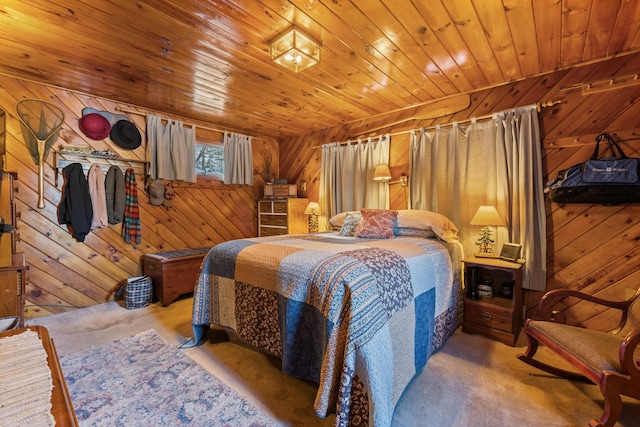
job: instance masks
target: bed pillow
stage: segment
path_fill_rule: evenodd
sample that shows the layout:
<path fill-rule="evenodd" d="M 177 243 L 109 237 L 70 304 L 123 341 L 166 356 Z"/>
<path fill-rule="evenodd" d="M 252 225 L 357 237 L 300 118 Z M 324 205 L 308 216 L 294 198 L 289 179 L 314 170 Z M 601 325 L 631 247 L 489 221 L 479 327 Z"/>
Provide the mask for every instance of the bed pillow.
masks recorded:
<path fill-rule="evenodd" d="M 340 230 L 344 222 L 344 220 L 347 214 L 351 213 L 355 213 L 360 214 L 360 211 L 347 211 L 335 215 L 331 217 L 328 221 L 328 225 L 330 229 Z"/>
<path fill-rule="evenodd" d="M 397 215 L 397 211 L 376 209 L 362 209 L 361 212 L 362 218 L 355 232 L 355 237 L 366 238 L 389 239 L 394 238 L 393 229 Z"/>
<path fill-rule="evenodd" d="M 426 210 L 399 210 L 397 216 L 397 227 L 402 228 L 426 230 L 432 230 L 436 236 L 445 241 L 454 241 L 458 240 L 458 229 L 449 218 L 441 214 Z"/>
<path fill-rule="evenodd" d="M 416 237 L 433 238 L 437 235 L 430 229 L 409 228 L 401 227 L 394 227 L 393 230 L 395 236 L 407 236 Z"/>
<path fill-rule="evenodd" d="M 340 229 L 339 235 L 344 236 L 354 236 L 357 228 L 361 220 L 362 216 L 360 213 L 354 213 L 348 213 L 344 216 L 344 220 Z"/>

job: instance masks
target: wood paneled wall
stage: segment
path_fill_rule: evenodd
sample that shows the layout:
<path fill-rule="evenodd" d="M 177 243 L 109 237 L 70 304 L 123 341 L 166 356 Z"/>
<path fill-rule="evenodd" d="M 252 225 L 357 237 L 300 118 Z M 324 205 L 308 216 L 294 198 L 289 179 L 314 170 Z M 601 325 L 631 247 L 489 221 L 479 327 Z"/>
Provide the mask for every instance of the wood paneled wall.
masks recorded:
<path fill-rule="evenodd" d="M 589 158 L 593 150 L 596 136 L 604 131 L 612 134 L 622 145 L 628 155 L 640 157 L 640 86 L 626 87 L 584 96 L 578 84 L 634 74 L 640 67 L 640 55 L 632 55 L 600 63 L 558 72 L 473 93 L 471 107 L 457 114 L 433 120 L 409 121 L 404 128 L 396 125 L 392 130 L 391 150 L 390 165 L 394 180 L 403 172 L 408 173 L 408 135 L 404 130 L 467 120 L 472 117 L 480 117 L 506 109 L 540 102 L 560 101 L 550 107 L 541 109 L 539 115 L 543 147 L 544 167 L 542 179 L 545 183 L 559 171 Z M 547 290 L 559 288 L 574 288 L 605 297 L 622 298 L 640 285 L 640 205 L 607 206 L 576 204 L 560 205 L 546 201 L 548 256 Z M 335 141 L 344 141 L 366 132 L 357 122 L 325 129 L 279 142 L 281 166 L 290 179 L 307 181 L 307 190 L 302 195 L 316 201 L 318 197 L 321 150 L 312 147 Z M 570 308 L 576 323 L 587 324 L 595 323 L 607 330 L 615 320 L 614 313 L 570 300 L 562 303 L 563 308 Z M 407 207 L 406 189 L 394 184 L 390 189 L 391 208 L 400 209 Z M 543 293 L 527 291 L 524 296 L 529 316 L 536 316 L 536 305 Z M 396 120 L 408 118 L 400 115 Z M 457 224 L 461 229 L 466 224 Z"/>
<path fill-rule="evenodd" d="M 66 228 L 58 224 L 57 208 L 60 198 L 60 186 L 55 186 L 51 154 L 45 168 L 46 208 L 37 210 L 37 168 L 26 149 L 15 111 L 15 103 L 24 97 L 51 101 L 63 108 L 67 119 L 57 144 L 88 144 L 99 150 L 110 148 L 126 158 L 144 159 L 144 147 L 131 151 L 120 149 L 107 138 L 103 141 L 90 141 L 77 128 L 82 108 L 89 107 L 115 112 L 117 107 L 134 110 L 138 107 L 16 79 L 0 77 L 0 108 L 6 111 L 6 169 L 18 172 L 19 190 L 17 198 L 22 217 L 18 225 L 20 236 L 18 250 L 26 253 L 30 268 L 27 289 L 27 317 L 34 317 L 109 301 L 122 280 L 141 273 L 140 256 L 145 253 L 211 245 L 227 240 L 256 235 L 256 200 L 262 196 L 263 176 L 262 151 L 269 148 L 274 154 L 273 168 L 279 176 L 297 184 L 304 180 L 308 186 L 299 196 L 317 200 L 319 187 L 320 150 L 312 147 L 331 141 L 343 141 L 368 133 L 359 121 L 279 141 L 264 136 L 254 140 L 254 187 L 228 186 L 217 182 L 179 185 L 172 209 L 150 205 L 140 179 L 139 190 L 142 225 L 142 245 L 125 244 L 121 236 L 121 224 L 90 233 L 84 243 L 75 242 Z M 393 133 L 482 116 L 513 107 L 554 100 L 561 102 L 539 112 L 544 152 L 544 183 L 562 169 L 587 159 L 591 153 L 595 136 L 606 131 L 622 143 L 628 155 L 640 156 L 638 137 L 640 126 L 640 85 L 584 96 L 576 84 L 632 74 L 640 68 L 640 55 L 628 55 L 600 63 L 558 72 L 473 93 L 471 106 L 463 112 L 437 119 L 407 122 L 405 127 L 392 128 Z M 609 207 L 597 205 L 560 205 L 547 203 L 548 276 L 547 289 L 572 287 L 602 296 L 622 298 L 638 286 L 640 274 L 639 224 L 640 204 Z M 605 328 L 616 319 L 612 313 L 566 300 L 562 305 L 569 307 L 580 324 L 595 323 Z M 403 172 L 408 173 L 408 133 L 392 136 L 390 166 L 394 178 Z M 395 184 L 391 189 L 391 208 L 407 207 L 407 190 Z M 535 315 L 535 306 L 542 295 L 538 292 L 526 292 L 525 297 L 529 315 Z M 129 114 L 144 136 L 144 115 Z M 217 138 L 213 133 L 199 129 L 197 137 L 205 139 Z M 401 112 L 393 121 L 406 119 Z"/>
<path fill-rule="evenodd" d="M 45 167 L 45 209 L 38 209 L 38 170 L 25 145 L 15 107 L 18 99 L 33 98 L 53 102 L 65 112 L 65 122 L 54 149 L 63 144 L 88 145 L 97 150 L 111 149 L 124 158 L 144 160 L 146 143 L 134 150 L 122 150 L 108 138 L 99 142 L 89 139 L 77 128 L 83 107 L 89 107 L 117 113 L 116 107 L 143 112 L 134 106 L 121 104 L 84 94 L 71 92 L 47 86 L 0 76 L 0 106 L 6 113 L 6 170 L 17 171 L 18 177 L 17 209 L 22 214 L 18 224 L 19 239 L 16 250 L 26 253 L 29 268 L 26 295 L 26 316 L 31 318 L 96 304 L 112 300 L 114 292 L 125 279 L 142 273 L 140 257 L 145 253 L 209 246 L 228 240 L 256 235 L 256 200 L 261 197 L 264 183 L 264 171 L 261 153 L 266 149 L 273 153 L 272 170 L 278 173 L 278 143 L 274 138 L 260 137 L 254 138 L 253 146 L 254 166 L 254 186 L 225 185 L 217 181 L 205 181 L 194 184 L 176 184 L 176 195 L 171 208 L 151 205 L 144 187 L 144 177 L 137 176 L 142 235 L 142 244 L 125 243 L 121 235 L 122 223 L 92 231 L 82 244 L 72 238 L 66 226 L 59 225 L 57 210 L 61 195 L 62 179 L 54 186 L 53 155 L 49 154 Z M 197 140 L 221 140 L 221 134 L 196 127 Z M 137 125 L 145 142 L 145 115 L 129 113 L 129 118 Z M 162 117 L 181 119 L 174 117 L 168 117 L 159 111 L 149 111 Z"/>

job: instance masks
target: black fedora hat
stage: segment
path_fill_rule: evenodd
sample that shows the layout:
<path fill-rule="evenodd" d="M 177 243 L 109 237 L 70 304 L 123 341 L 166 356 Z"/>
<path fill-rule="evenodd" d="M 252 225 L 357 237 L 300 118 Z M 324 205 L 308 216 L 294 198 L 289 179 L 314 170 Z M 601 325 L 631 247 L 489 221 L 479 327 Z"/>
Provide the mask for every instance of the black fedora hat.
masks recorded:
<path fill-rule="evenodd" d="M 141 144 L 141 135 L 135 124 L 127 120 L 120 120 L 112 126 L 110 137 L 116 144 L 122 148 L 132 150 L 138 148 Z"/>

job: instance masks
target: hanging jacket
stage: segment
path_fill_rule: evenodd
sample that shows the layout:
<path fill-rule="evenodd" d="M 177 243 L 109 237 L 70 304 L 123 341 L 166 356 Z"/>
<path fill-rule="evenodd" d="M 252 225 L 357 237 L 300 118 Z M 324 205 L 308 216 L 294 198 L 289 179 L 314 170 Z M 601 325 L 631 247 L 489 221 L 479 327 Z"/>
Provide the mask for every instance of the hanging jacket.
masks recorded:
<path fill-rule="evenodd" d="M 123 222 L 124 208 L 126 195 L 124 177 L 121 169 L 117 166 L 111 166 L 108 171 L 105 180 L 105 193 L 107 208 L 108 223 L 113 224 L 117 224 Z"/>
<path fill-rule="evenodd" d="M 63 187 L 62 195 L 58 210 L 60 224 L 65 224 L 69 225 L 73 236 L 78 242 L 83 242 L 87 234 L 90 232 L 93 214 L 92 205 L 88 182 L 86 178 L 81 164 L 77 163 L 72 163 L 64 168 L 65 183 Z"/>
<path fill-rule="evenodd" d="M 90 167 L 87 177 L 92 204 L 93 212 L 92 229 L 108 227 L 108 218 L 106 202 L 105 187 L 104 177 L 101 165 L 95 164 Z"/>

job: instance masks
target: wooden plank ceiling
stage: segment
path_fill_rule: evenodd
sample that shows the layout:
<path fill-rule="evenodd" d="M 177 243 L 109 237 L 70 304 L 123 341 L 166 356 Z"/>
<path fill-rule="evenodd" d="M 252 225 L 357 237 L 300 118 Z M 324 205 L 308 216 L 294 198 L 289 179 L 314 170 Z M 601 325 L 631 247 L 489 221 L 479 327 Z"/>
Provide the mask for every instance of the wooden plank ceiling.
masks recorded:
<path fill-rule="evenodd" d="M 116 0 L 110 1 L 76 0 L 4 0 L 0 6 L 0 74 L 94 95 L 196 121 L 214 123 L 226 129 L 279 138 L 290 137 L 343 123 L 356 122 L 363 132 L 377 124 L 429 113 L 429 102 L 475 91 L 585 63 L 590 63 L 639 50 L 640 1 L 636 0 L 350 0 L 243 0 L 239 1 L 191 0 Z M 294 24 L 322 42 L 322 63 L 296 74 L 270 62 L 268 42 Z"/>

